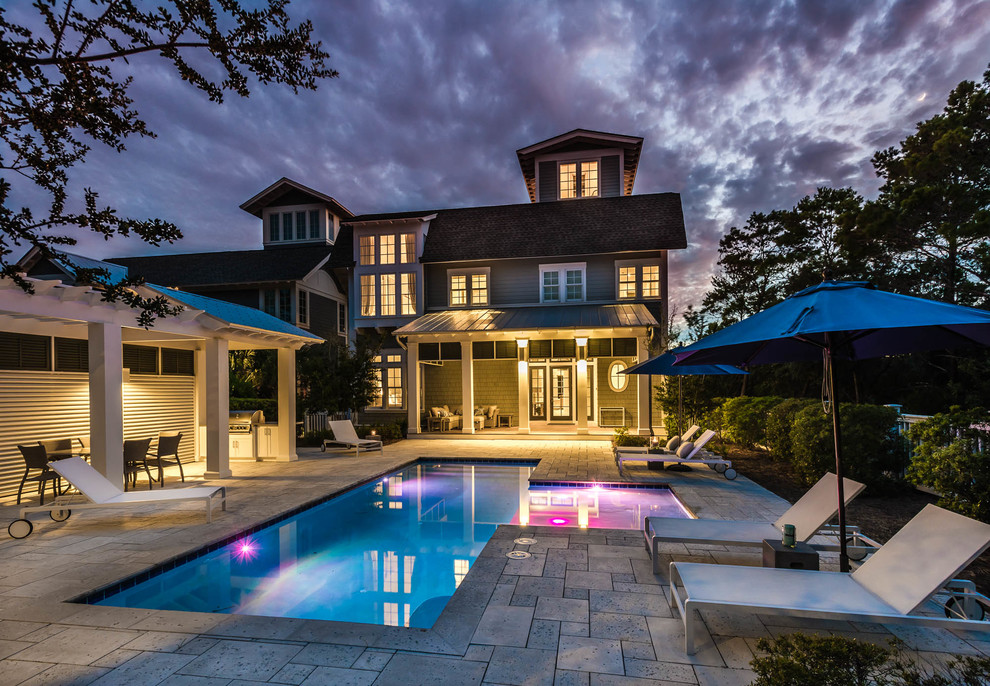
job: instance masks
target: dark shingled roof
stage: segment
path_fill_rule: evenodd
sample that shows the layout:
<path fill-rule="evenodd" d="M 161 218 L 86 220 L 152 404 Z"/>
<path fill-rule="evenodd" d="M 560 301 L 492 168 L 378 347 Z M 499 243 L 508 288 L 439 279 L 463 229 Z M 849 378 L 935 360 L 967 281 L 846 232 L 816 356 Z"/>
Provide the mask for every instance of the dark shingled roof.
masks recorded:
<path fill-rule="evenodd" d="M 342 224 L 335 240 L 330 258 L 325 265 L 325 269 L 341 268 L 345 268 L 354 266 L 355 262 L 353 258 L 353 231 L 351 226 Z"/>
<path fill-rule="evenodd" d="M 434 262 L 529 257 L 548 257 L 650 250 L 684 249 L 687 245 L 680 196 L 675 193 L 652 194 L 472 208 L 441 210 L 431 222 L 421 262 Z"/>
<path fill-rule="evenodd" d="M 142 276 L 147 282 L 169 286 L 182 287 L 289 281 L 301 279 L 315 268 L 330 252 L 331 245 L 305 245 L 258 250 L 161 255 L 141 257 L 112 258 L 105 261 L 125 266 L 131 276 Z"/>

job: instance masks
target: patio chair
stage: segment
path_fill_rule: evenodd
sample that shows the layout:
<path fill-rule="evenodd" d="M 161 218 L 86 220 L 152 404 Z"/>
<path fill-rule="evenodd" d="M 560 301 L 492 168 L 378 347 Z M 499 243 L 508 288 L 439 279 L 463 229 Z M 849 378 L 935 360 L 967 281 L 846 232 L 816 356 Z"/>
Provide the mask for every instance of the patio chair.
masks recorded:
<path fill-rule="evenodd" d="M 164 467 L 171 466 L 178 466 L 181 480 L 184 483 L 184 475 L 183 466 L 178 454 L 178 447 L 182 437 L 182 432 L 160 432 L 155 453 L 147 458 L 146 462 L 150 466 L 157 466 L 158 480 L 164 487 Z"/>
<path fill-rule="evenodd" d="M 675 464 L 696 463 L 702 463 L 731 480 L 736 479 L 737 473 L 732 467 L 731 461 L 725 459 L 720 456 L 703 451 L 704 446 L 716 435 L 714 431 L 709 430 L 704 432 L 696 443 L 686 442 L 680 445 L 675 453 L 649 453 L 646 448 L 632 448 L 624 447 L 616 449 L 615 459 L 621 475 L 623 462 L 633 461 L 654 462 Z"/>
<path fill-rule="evenodd" d="M 40 497 L 40 504 L 44 505 L 44 489 L 46 484 L 51 481 L 54 497 L 58 497 L 60 489 L 60 478 L 58 474 L 50 469 L 45 446 L 40 445 L 21 445 L 17 446 L 22 455 L 25 466 L 25 471 L 20 483 L 16 500 L 17 504 L 21 503 L 23 487 L 27 481 L 34 481 L 38 483 L 38 490 Z M 30 474 L 35 470 L 41 470 L 36 474 Z"/>
<path fill-rule="evenodd" d="M 647 517 L 643 525 L 647 547 L 653 558 L 654 574 L 662 573 L 658 561 L 660 544 L 666 542 L 753 547 L 761 546 L 763 540 L 780 539 L 782 526 L 789 523 L 795 525 L 795 540 L 805 542 L 821 531 L 838 511 L 836 474 L 827 473 L 779 518 L 774 522 Z M 860 535 L 857 528 L 852 527 L 848 530 L 853 537 L 850 558 L 860 554 L 860 560 L 868 551 L 860 542 L 873 546 L 873 542 Z M 844 498 L 847 505 L 865 488 L 864 484 L 844 478 Z M 821 544 L 814 546 L 820 550 L 836 550 L 837 546 Z"/>
<path fill-rule="evenodd" d="M 147 459 L 152 438 L 146 439 L 137 439 L 125 440 L 123 446 L 123 452 L 125 487 L 129 480 L 135 488 L 139 471 L 144 470 L 148 478 L 149 490 L 153 488 L 153 478 L 150 471 Z"/>
<path fill-rule="evenodd" d="M 60 459 L 65 457 L 69 457 L 73 455 L 73 438 L 67 438 L 65 439 L 42 440 L 38 443 L 43 446 L 49 459 Z"/>
<path fill-rule="evenodd" d="M 21 508 L 19 518 L 9 525 L 8 532 L 14 539 L 26 538 L 33 530 L 33 525 L 27 518 L 28 513 L 48 511 L 52 520 L 60 522 L 68 519 L 72 509 L 145 506 L 150 504 L 189 501 L 205 502 L 207 513 L 207 522 L 211 522 L 213 509 L 218 501 L 222 510 L 226 510 L 226 488 L 209 486 L 161 490 L 147 493 L 140 491 L 124 492 L 82 459 L 77 456 L 49 463 L 49 467 L 74 486 L 80 493 L 59 496 L 51 504 Z M 214 498 L 219 494 L 219 499 Z"/>
<path fill-rule="evenodd" d="M 376 449 L 383 454 L 383 443 L 381 439 L 362 439 L 357 436 L 355 429 L 350 420 L 339 420 L 329 422 L 334 438 L 324 440 L 320 450 L 325 452 L 328 446 L 337 445 L 342 445 L 348 448 L 354 448 L 356 456 L 363 449 L 367 451 Z"/>
<path fill-rule="evenodd" d="M 990 546 L 990 526 L 929 504 L 862 565 L 852 573 L 674 562 L 670 566 L 671 608 L 680 613 L 684 624 L 686 654 L 694 654 L 695 610 L 732 610 L 760 614 L 976 630 L 984 632 L 990 630 L 990 623 L 960 618 L 920 614 L 920 608 L 971 562 Z"/>

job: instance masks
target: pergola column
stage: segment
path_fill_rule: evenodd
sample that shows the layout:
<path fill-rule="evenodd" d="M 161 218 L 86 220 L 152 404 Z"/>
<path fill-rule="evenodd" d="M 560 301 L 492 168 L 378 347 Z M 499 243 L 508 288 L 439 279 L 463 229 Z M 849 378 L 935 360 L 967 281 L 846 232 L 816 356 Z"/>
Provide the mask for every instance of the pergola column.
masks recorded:
<path fill-rule="evenodd" d="M 110 481 L 121 488 L 124 484 L 123 445 L 123 378 L 122 355 L 122 329 L 120 325 L 105 323 L 88 323 L 88 336 L 90 443 L 92 465 Z"/>
<path fill-rule="evenodd" d="M 419 434 L 421 430 L 420 422 L 421 414 L 421 372 L 418 357 L 418 343 L 410 342 L 407 346 L 407 418 L 407 434 Z M 464 417 L 468 416 L 465 411 Z"/>
<path fill-rule="evenodd" d="M 649 436 L 651 431 L 650 420 L 652 399 L 651 394 L 651 375 L 637 374 L 637 415 L 638 435 Z M 644 336 L 638 336 L 637 341 L 637 363 L 645 361 L 649 358 L 648 339 Z"/>
<path fill-rule="evenodd" d="M 518 414 L 519 418 L 518 427 L 518 433 L 529 434 L 530 430 L 529 391 L 528 390 L 529 379 L 528 350 L 528 340 L 524 339 L 517 340 L 518 350 Z"/>
<path fill-rule="evenodd" d="M 473 380 L 473 356 L 472 341 L 461 341 L 462 393 L 462 432 L 468 434 L 474 433 L 473 399 L 474 395 Z"/>
<path fill-rule="evenodd" d="M 205 364 L 202 372 L 205 378 L 205 394 L 204 411 L 206 422 L 206 438 L 205 445 L 206 467 L 205 477 L 210 479 L 231 477 L 229 462 L 229 342 L 224 338 L 207 338 L 204 343 L 204 352 Z"/>
<path fill-rule="evenodd" d="M 278 417 L 278 444 L 277 461 L 296 461 L 298 457 L 296 451 L 296 370 L 295 349 L 283 347 L 277 349 L 278 381 L 277 397 Z"/>

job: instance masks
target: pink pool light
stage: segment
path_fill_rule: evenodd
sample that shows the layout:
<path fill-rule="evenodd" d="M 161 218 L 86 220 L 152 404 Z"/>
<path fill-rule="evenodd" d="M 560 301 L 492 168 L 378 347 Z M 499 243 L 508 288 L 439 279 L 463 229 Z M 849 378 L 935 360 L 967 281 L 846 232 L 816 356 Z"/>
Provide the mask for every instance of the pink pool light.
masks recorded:
<path fill-rule="evenodd" d="M 557 526 L 563 526 L 568 524 L 569 520 L 558 517 L 550 519 L 550 523 Z"/>
<path fill-rule="evenodd" d="M 234 556 L 240 561 L 250 560 L 257 556 L 258 552 L 258 547 L 254 542 L 249 539 L 245 539 L 235 545 L 234 552 Z"/>

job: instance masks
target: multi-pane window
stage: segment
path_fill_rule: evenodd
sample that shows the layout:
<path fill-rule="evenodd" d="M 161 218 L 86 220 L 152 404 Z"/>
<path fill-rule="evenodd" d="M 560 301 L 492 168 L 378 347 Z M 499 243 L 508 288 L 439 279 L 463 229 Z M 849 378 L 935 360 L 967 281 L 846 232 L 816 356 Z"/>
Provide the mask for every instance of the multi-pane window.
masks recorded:
<path fill-rule="evenodd" d="M 400 276 L 400 287 L 401 315 L 416 315 L 416 273 L 402 273 Z"/>
<path fill-rule="evenodd" d="M 360 276 L 361 290 L 361 316 L 376 316 L 376 291 L 375 276 L 370 274 L 366 274 Z"/>
<path fill-rule="evenodd" d="M 660 297 L 660 271 L 658 265 L 644 265 L 642 268 L 642 293 L 643 297 Z"/>
<path fill-rule="evenodd" d="M 471 305 L 488 305 L 488 274 L 473 274 L 471 277 Z"/>
<path fill-rule="evenodd" d="M 375 265 L 375 236 L 372 235 L 360 236 L 359 246 L 360 244 L 359 257 L 359 261 L 360 265 Z"/>
<path fill-rule="evenodd" d="M 581 197 L 595 197 L 599 195 L 599 174 L 598 161 L 581 162 L 581 180 L 580 191 Z"/>
<path fill-rule="evenodd" d="M 566 271 L 566 299 L 570 301 L 584 300 L 583 270 L 575 269 Z"/>
<path fill-rule="evenodd" d="M 275 213 L 269 214 L 269 241 L 279 241 L 280 239 L 279 214 Z"/>
<path fill-rule="evenodd" d="M 560 199 L 568 199 L 577 197 L 577 167 L 576 163 L 563 163 L 559 165 L 559 195 Z"/>
<path fill-rule="evenodd" d="M 386 367 L 387 395 L 387 408 L 401 408 L 403 404 L 402 373 L 401 367 Z"/>
<path fill-rule="evenodd" d="M 396 309 L 395 274 L 380 274 L 381 300 L 380 306 L 382 316 L 390 316 L 395 315 Z"/>
<path fill-rule="evenodd" d="M 452 275 L 450 285 L 450 306 L 463 306 L 467 304 L 467 275 Z"/>
<path fill-rule="evenodd" d="M 636 267 L 619 267 L 619 286 L 618 295 L 619 299 L 635 298 L 637 289 L 636 284 Z"/>
<path fill-rule="evenodd" d="M 380 265 L 389 265 L 395 263 L 395 236 L 390 234 L 388 234 L 379 236 Z"/>
<path fill-rule="evenodd" d="M 374 390 L 372 400 L 370 407 L 382 408 L 383 404 L 383 396 L 384 398 L 382 383 L 382 370 L 376 367 L 373 371 L 374 380 L 373 383 Z M 377 362 L 381 362 L 381 357 L 375 357 L 373 361 Z"/>
<path fill-rule="evenodd" d="M 337 302 L 337 331 L 341 334 L 346 334 L 347 330 L 347 305 L 343 302 Z"/>
<path fill-rule="evenodd" d="M 560 302 L 560 288 L 559 277 L 560 275 L 558 271 L 547 271 L 543 273 L 542 298 L 542 302 Z"/>
<path fill-rule="evenodd" d="M 293 240 L 294 236 L 293 231 L 293 212 L 287 212 L 282 214 L 282 224 L 283 240 L 290 241 L 288 240 Z"/>
<path fill-rule="evenodd" d="M 540 265 L 540 288 L 541 302 L 548 303 L 571 302 L 579 302 L 585 300 L 585 263 L 574 263 L 570 264 Z"/>
<path fill-rule="evenodd" d="M 309 293 L 303 290 L 299 290 L 298 295 L 297 316 L 298 324 L 303 325 L 308 325 L 308 317 Z"/>
<path fill-rule="evenodd" d="M 295 213 L 296 239 L 301 240 L 305 239 L 307 236 L 307 219 L 308 213 L 305 211 L 299 211 Z"/>
<path fill-rule="evenodd" d="M 318 210 L 309 210 L 309 239 L 315 239 L 319 237 L 319 214 Z"/>
<path fill-rule="evenodd" d="M 283 289 L 270 289 L 262 291 L 262 310 L 268 314 L 279 318 L 285 321 L 292 322 L 292 303 L 291 290 L 287 288 Z"/>
<path fill-rule="evenodd" d="M 406 264 L 415 262 L 416 258 L 416 237 L 415 233 L 406 233 L 400 235 L 400 263 Z"/>
<path fill-rule="evenodd" d="M 275 208 L 266 210 L 265 219 L 267 223 L 267 242 L 304 241 L 318 239 L 321 234 L 322 226 L 326 213 L 326 209 L 318 209 L 311 206 L 306 206 L 298 208 L 287 209 Z"/>

